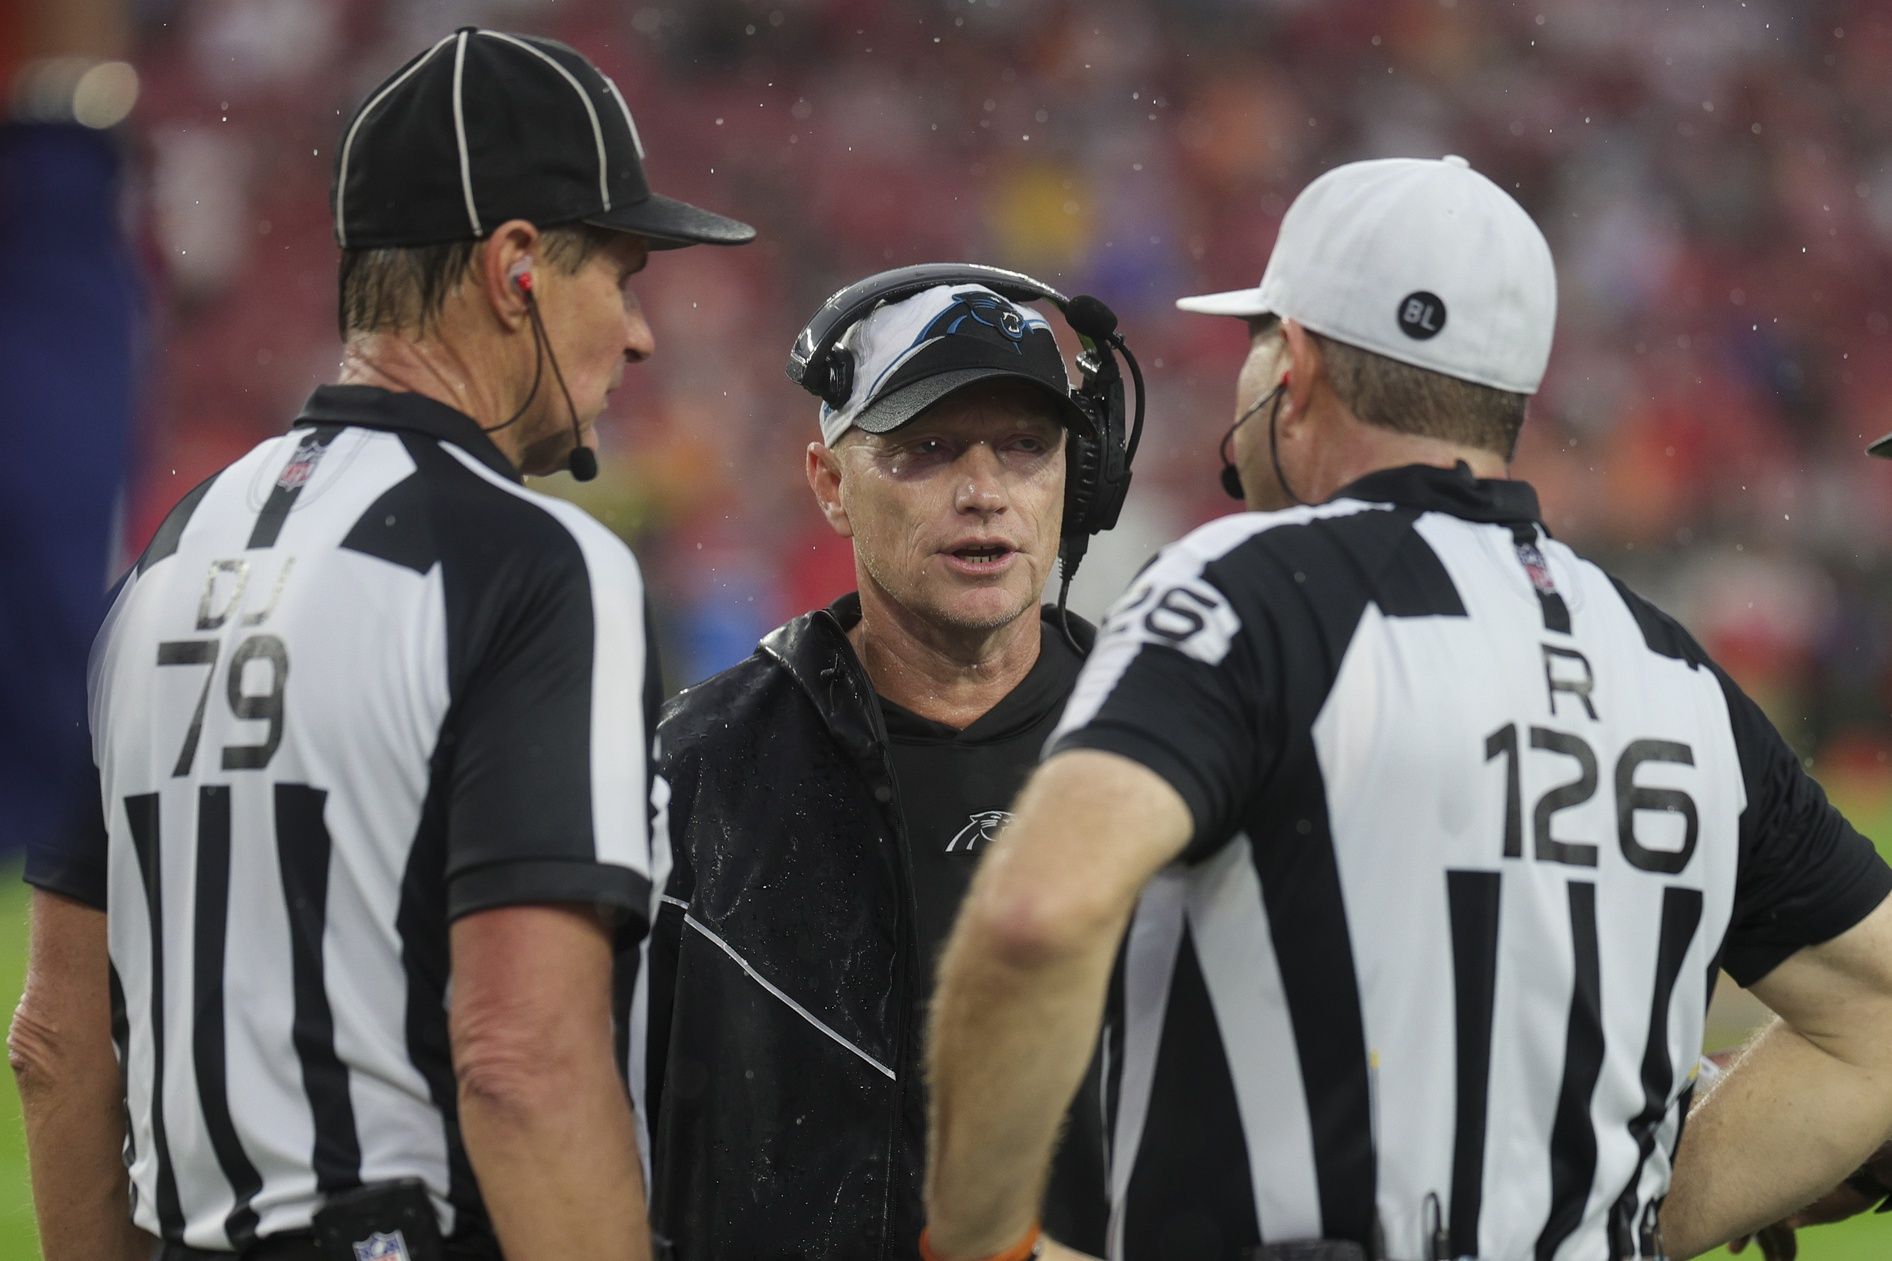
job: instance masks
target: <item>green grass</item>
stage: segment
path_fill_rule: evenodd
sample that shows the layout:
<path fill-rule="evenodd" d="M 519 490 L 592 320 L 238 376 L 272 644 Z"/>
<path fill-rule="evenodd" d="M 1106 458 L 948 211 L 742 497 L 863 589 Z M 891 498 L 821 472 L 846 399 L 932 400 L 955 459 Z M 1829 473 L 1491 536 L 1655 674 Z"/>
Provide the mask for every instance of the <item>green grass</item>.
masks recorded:
<path fill-rule="evenodd" d="M 37 1261 L 40 1255 L 32 1213 L 20 1107 L 10 1071 L 0 1075 L 0 1188 L 0 1261 Z M 1892 1256 L 1892 1216 L 1870 1215 L 1801 1233 L 1799 1257 L 1804 1261 L 1885 1261 Z M 18 878 L 17 867 L 0 868 L 0 995 L 17 996 L 21 990 L 26 955 L 27 891 Z M 1879 810 L 1854 814 L 1885 849 L 1887 837 L 1892 837 L 1892 813 Z M 1758 1261 L 1758 1252 L 1751 1248 L 1734 1261 Z M 1716 1251 L 1711 1257 L 1726 1258 L 1726 1252 Z"/>
<path fill-rule="evenodd" d="M 10 1261 L 32 1261 L 40 1256 L 37 1234 L 32 1213 L 24 1137 L 19 1102 L 11 1071 L 0 1073 L 0 1175 L 0 1257 Z M 9 1017 L 13 1003 L 22 990 L 26 954 L 28 890 L 19 879 L 17 865 L 0 865 L 0 995 L 9 996 L 2 1006 Z"/>

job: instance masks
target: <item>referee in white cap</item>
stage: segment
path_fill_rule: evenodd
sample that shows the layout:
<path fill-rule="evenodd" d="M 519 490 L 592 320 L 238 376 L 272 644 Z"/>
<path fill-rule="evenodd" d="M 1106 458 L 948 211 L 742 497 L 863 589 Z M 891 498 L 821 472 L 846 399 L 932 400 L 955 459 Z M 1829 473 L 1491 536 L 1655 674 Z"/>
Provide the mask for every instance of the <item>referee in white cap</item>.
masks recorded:
<path fill-rule="evenodd" d="M 32 845 L 25 876 L 35 887 L 31 971 L 9 1043 L 23 1098 L 41 1238 L 50 1261 L 324 1261 L 633 1261 L 649 1254 L 639 1141 L 620 1071 L 630 979 L 613 963 L 649 926 L 668 863 L 651 737 L 659 691 L 637 561 L 607 529 L 571 505 L 524 488 L 521 476 L 593 471 L 591 428 L 624 370 L 654 348 L 631 281 L 657 248 L 748 240 L 748 226 L 650 192 L 633 117 L 614 84 L 570 47 L 470 27 L 441 38 L 372 93 L 341 136 L 333 208 L 341 261 L 342 381 L 318 388 L 293 423 L 183 497 L 120 587 L 91 659 L 92 813 L 75 835 Z"/>
<path fill-rule="evenodd" d="M 1513 443 L 1550 354 L 1556 287 L 1548 245 L 1523 209 L 1461 159 L 1358 162 L 1329 171 L 1293 202 L 1259 288 L 1183 301 L 1184 308 L 1247 319 L 1254 339 L 1239 379 L 1231 483 L 1253 511 L 1209 524 L 1160 553 L 1110 613 L 1043 764 L 980 872 L 947 951 L 934 1011 L 929 1258 L 1029 1256 L 1054 1128 L 1104 1021 L 1111 1257 L 1560 1260 L 1686 1257 L 1773 1220 L 1840 1180 L 1892 1131 L 1892 872 L 1826 800 L 1764 716 L 1679 625 L 1547 533 L 1530 486 L 1505 477 Z M 1676 1160 L 1711 988 L 1721 968 L 1784 1017 L 1696 1111 Z"/>

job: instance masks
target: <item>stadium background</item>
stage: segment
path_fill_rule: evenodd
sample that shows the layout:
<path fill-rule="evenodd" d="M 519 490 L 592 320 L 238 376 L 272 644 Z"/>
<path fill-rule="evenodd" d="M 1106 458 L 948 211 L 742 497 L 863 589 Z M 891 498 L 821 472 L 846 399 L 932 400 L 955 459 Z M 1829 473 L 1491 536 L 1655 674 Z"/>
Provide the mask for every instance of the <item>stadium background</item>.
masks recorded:
<path fill-rule="evenodd" d="M 328 194 L 333 148 L 349 108 L 413 51 L 464 22 L 547 33 L 579 45 L 617 79 L 637 116 L 656 186 L 755 222 L 754 247 L 660 254 L 637 287 L 657 336 L 657 358 L 629 373 L 605 423 L 604 474 L 588 488 L 553 479 L 635 545 L 654 591 L 673 685 L 733 663 L 769 626 L 850 586 L 848 554 L 811 510 L 799 469 L 815 406 L 781 374 L 790 338 L 829 291 L 870 271 L 910 262 L 963 257 L 1015 267 L 1113 304 L 1152 384 L 1149 428 L 1125 527 L 1094 549 L 1074 604 L 1093 615 L 1157 543 L 1230 507 L 1215 488 L 1215 444 L 1230 415 L 1241 326 L 1175 314 L 1175 295 L 1254 282 L 1291 194 L 1325 167 L 1358 157 L 1460 153 L 1517 195 L 1550 236 L 1561 278 L 1559 340 L 1516 466 L 1541 489 L 1551 527 L 1678 613 L 1766 706 L 1849 813 L 1883 845 L 1892 838 L 1892 572 L 1892 469 L 1863 459 L 1861 447 L 1892 427 L 1892 155 L 1892 8 L 1869 0 L 1532 0 L 1520 4 L 1459 0 L 715 0 L 649 5 L 632 0 L 134 0 L 142 97 L 128 127 L 128 224 L 146 271 L 148 306 L 124 555 L 133 555 L 182 491 L 284 423 L 338 361 Z M 34 1254 L 17 1118 L 0 1135 L 0 1258 Z M 1875 1217 L 1803 1237 L 1802 1256 L 1824 1261 L 1884 1256 L 1892 1233 Z M 24 898 L 0 894 L 0 991 L 18 993 Z M 1717 1037 L 1732 1040 L 1753 1011 L 1733 1003 L 1717 1011 Z"/>

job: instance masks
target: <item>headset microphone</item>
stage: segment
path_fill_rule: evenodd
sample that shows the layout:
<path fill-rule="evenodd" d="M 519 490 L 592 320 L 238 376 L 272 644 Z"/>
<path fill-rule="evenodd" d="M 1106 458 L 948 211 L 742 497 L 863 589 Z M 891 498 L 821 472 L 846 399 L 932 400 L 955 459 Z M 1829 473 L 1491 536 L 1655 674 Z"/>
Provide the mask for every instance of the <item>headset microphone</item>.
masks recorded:
<path fill-rule="evenodd" d="M 1078 295 L 1070 299 L 1064 310 L 1067 322 L 1075 332 L 1094 341 L 1104 341 L 1115 333 L 1118 321 L 1114 313 L 1101 300 L 1089 295 Z"/>
<path fill-rule="evenodd" d="M 1225 453 L 1223 457 L 1224 463 L 1220 473 L 1220 484 L 1226 495 L 1233 500 L 1245 501 L 1245 490 L 1238 469 Z M 1229 435 L 1232 439 L 1232 429 Z"/>
<path fill-rule="evenodd" d="M 599 470 L 596 454 L 584 444 L 581 425 L 537 306 L 528 256 L 515 264 L 508 275 L 523 297 L 534 334 L 537 363 L 534 380 L 525 402 L 514 416 L 496 428 L 502 428 L 519 419 L 536 394 L 545 362 L 549 360 L 571 421 L 574 445 L 568 460 L 568 470 L 576 481 L 587 482 L 595 478 Z"/>
<path fill-rule="evenodd" d="M 1234 461 L 1232 447 L 1235 432 L 1261 409 L 1273 403 L 1274 407 L 1270 414 L 1270 448 L 1277 475 L 1288 495 L 1297 503 L 1302 502 L 1287 485 L 1281 471 L 1275 444 L 1275 428 L 1281 399 L 1288 385 L 1288 378 L 1285 374 L 1281 382 L 1236 418 L 1226 431 L 1219 448 L 1222 465 L 1220 472 L 1220 485 L 1229 498 L 1239 501 L 1245 501 L 1245 490 L 1239 470 Z"/>

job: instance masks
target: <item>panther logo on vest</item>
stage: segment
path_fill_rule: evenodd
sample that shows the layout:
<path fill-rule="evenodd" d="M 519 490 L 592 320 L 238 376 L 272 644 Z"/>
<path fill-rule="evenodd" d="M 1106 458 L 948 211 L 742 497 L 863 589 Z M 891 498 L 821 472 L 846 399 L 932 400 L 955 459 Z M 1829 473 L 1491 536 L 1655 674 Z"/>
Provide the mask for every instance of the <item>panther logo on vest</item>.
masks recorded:
<path fill-rule="evenodd" d="M 351 1243 L 355 1261 L 413 1261 L 401 1232 L 397 1230 L 391 1233 L 374 1232 L 365 1240 Z"/>
<path fill-rule="evenodd" d="M 973 814 L 967 825 L 958 832 L 945 849 L 948 854 L 960 849 L 962 844 L 965 852 L 970 852 L 982 843 L 989 843 L 995 840 L 1000 829 L 1011 820 L 1012 814 L 1003 810 L 989 810 Z"/>
<path fill-rule="evenodd" d="M 324 444 L 306 439 L 297 449 L 291 459 L 280 472 L 276 482 L 277 488 L 284 491 L 294 491 L 299 489 L 311 479 L 315 469 L 326 449 Z"/>

